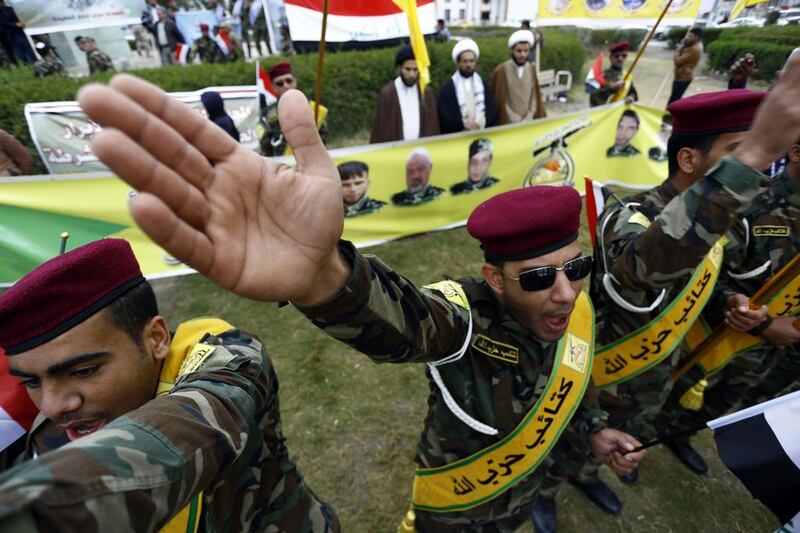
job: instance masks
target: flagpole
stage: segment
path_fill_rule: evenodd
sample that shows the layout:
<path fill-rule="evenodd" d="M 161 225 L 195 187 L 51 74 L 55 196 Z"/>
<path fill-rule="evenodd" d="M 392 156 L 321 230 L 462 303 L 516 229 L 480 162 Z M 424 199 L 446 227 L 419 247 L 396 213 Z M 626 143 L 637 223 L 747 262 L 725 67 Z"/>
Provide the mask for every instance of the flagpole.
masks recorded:
<path fill-rule="evenodd" d="M 646 37 L 639 49 L 631 65 L 628 69 L 624 76 L 623 81 L 627 82 L 629 79 L 640 58 L 665 15 L 672 4 L 673 0 L 668 0 L 668 1 L 657 20 L 655 24 Z"/>
<path fill-rule="evenodd" d="M 315 89 L 315 106 L 314 110 L 315 124 L 318 124 L 319 118 L 321 99 L 323 75 L 324 59 L 326 44 L 327 21 L 329 8 L 329 0 L 324 0 L 323 7 L 323 13 L 322 28 L 318 51 L 318 59 L 316 80 Z"/>

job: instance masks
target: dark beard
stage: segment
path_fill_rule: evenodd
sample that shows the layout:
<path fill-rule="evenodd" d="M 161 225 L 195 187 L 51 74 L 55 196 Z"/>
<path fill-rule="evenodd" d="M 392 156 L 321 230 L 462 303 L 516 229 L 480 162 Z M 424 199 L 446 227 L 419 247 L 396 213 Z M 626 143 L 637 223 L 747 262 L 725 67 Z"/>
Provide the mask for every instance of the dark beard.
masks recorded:
<path fill-rule="evenodd" d="M 467 74 L 463 70 L 459 69 L 459 72 L 462 77 L 466 78 L 470 78 L 474 73 L 474 71 Z"/>
<path fill-rule="evenodd" d="M 512 56 L 512 59 L 514 63 L 518 66 L 523 66 L 528 62 L 526 57 L 521 63 L 519 62 L 518 62 L 515 56 Z"/>
<path fill-rule="evenodd" d="M 401 75 L 400 77 L 404 85 L 408 87 L 412 87 L 417 84 L 417 79 L 412 80 L 412 82 L 410 83 Z"/>

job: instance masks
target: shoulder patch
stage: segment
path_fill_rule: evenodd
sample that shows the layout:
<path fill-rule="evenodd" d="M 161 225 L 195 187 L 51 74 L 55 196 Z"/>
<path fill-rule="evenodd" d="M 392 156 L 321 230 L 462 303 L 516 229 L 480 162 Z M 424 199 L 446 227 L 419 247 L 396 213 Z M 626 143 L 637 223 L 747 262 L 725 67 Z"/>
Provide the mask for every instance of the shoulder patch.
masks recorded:
<path fill-rule="evenodd" d="M 439 282 L 423 286 L 425 288 L 435 290 L 443 294 L 446 299 L 452 303 L 467 310 L 471 308 L 465 292 L 460 284 L 451 280 L 444 280 Z"/>
<path fill-rule="evenodd" d="M 628 218 L 627 222 L 630 223 L 640 225 L 647 229 L 651 225 L 651 221 L 642 213 L 637 211 L 632 216 Z"/>
<path fill-rule="evenodd" d="M 758 225 L 753 227 L 752 234 L 756 237 L 785 237 L 790 235 L 790 229 L 788 226 L 772 225 Z"/>
<path fill-rule="evenodd" d="M 471 345 L 475 350 L 491 357 L 513 364 L 518 364 L 519 360 L 519 348 L 511 345 L 496 341 L 482 334 L 478 334 L 473 341 Z"/>
<path fill-rule="evenodd" d="M 197 343 L 184 360 L 179 371 L 178 376 L 182 376 L 194 372 L 199 369 L 202 364 L 212 355 L 216 347 L 214 346 L 201 343 Z"/>

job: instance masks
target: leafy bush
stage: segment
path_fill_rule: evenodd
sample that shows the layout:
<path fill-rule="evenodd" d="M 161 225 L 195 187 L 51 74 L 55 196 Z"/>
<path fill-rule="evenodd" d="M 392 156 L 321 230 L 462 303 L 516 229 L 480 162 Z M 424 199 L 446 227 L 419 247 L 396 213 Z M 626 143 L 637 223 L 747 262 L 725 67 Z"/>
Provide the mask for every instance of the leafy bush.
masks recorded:
<path fill-rule="evenodd" d="M 721 40 L 730 41 L 748 41 L 781 45 L 788 45 L 797 46 L 800 41 L 800 28 L 796 25 L 789 25 L 785 26 L 772 26 L 767 28 L 751 27 L 743 27 L 726 29 L 720 37 Z"/>
<path fill-rule="evenodd" d="M 362 51 L 334 52 L 326 54 L 325 73 L 322 102 L 331 109 L 328 121 L 330 139 L 334 141 L 371 128 L 375 103 L 379 89 L 395 77 L 394 60 L 395 48 Z M 81 85 L 90 81 L 106 81 L 111 77 L 110 73 L 99 74 L 91 78 L 77 79 L 50 77 L 39 80 L 34 79 L 31 67 L 21 67 L 6 71 L 0 70 L 0 81 L 5 89 L 0 92 L 0 114 L 4 119 L 1 127 L 23 142 L 35 154 L 23 113 L 25 103 L 74 100 L 76 91 Z M 209 86 L 250 85 L 255 84 L 255 64 L 246 62 L 228 64 L 190 65 L 135 70 L 130 72 L 170 92 L 198 90 Z M 541 59 L 543 69 L 569 69 L 576 79 L 580 78 L 587 54 L 577 38 L 562 31 L 545 29 L 545 46 Z M 431 84 L 435 91 L 452 75 L 454 68 L 451 57 L 452 43 L 429 43 L 429 52 L 431 59 Z M 507 36 L 477 40 L 481 49 L 478 71 L 486 80 L 496 65 L 508 59 Z M 313 97 L 317 58 L 316 53 L 294 56 L 291 61 L 300 87 L 309 97 Z M 280 58 L 270 58 L 262 62 L 266 69 L 284 59 Z M 37 158 L 36 172 L 45 172 Z"/>
<path fill-rule="evenodd" d="M 775 78 L 777 71 L 781 69 L 794 48 L 793 45 L 776 44 L 750 41 L 728 40 L 720 39 L 707 48 L 707 56 L 710 67 L 714 70 L 725 72 L 740 57 L 749 52 L 755 54 L 758 69 L 753 75 L 769 81 Z"/>

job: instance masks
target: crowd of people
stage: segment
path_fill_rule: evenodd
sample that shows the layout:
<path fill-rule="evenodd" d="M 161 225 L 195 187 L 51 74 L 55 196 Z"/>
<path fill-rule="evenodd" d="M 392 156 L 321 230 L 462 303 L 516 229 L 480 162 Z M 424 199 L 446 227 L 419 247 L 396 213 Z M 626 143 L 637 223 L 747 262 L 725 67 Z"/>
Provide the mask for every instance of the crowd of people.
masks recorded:
<path fill-rule="evenodd" d="M 700 422 L 800 387 L 800 332 L 795 326 L 800 296 L 786 291 L 786 308 L 777 314 L 750 299 L 797 255 L 800 239 L 800 55 L 792 57 L 770 93 L 743 89 L 755 59 L 745 56 L 733 66 L 729 90 L 683 97 L 701 52 L 702 32 L 691 30 L 674 55 L 676 74 L 669 106 L 668 173 L 656 188 L 622 199 L 611 194 L 598 221 L 593 255 L 585 254 L 577 242 L 583 201 L 573 187 L 529 186 L 494 195 L 473 210 L 466 227 L 486 259 L 474 277 L 417 286 L 376 256 L 363 253 L 342 237 L 344 218 L 380 210 L 387 203 L 368 196 L 370 166 L 355 160 L 335 166 L 324 145 L 326 108 L 301 96 L 290 63 L 281 61 L 267 72 L 277 101 L 262 105 L 261 150 L 266 157 L 293 154 L 298 164 L 291 168 L 245 148 L 218 92 L 201 95 L 210 121 L 150 84 L 128 75 L 83 88 L 77 98 L 89 118 L 104 127 L 91 144 L 98 158 L 139 193 L 131 197 L 132 218 L 155 243 L 205 277 L 240 296 L 264 302 L 290 302 L 314 326 L 379 363 L 425 363 L 431 392 L 417 452 L 410 507 L 400 531 L 513 531 L 531 521 L 539 533 L 556 531 L 556 494 L 569 481 L 606 512 L 620 513 L 623 501 L 598 476 L 604 463 L 625 483 L 634 484 L 647 462 L 640 444 L 661 438 L 689 470 L 700 475 L 708 469 L 686 434 Z M 16 465 L 0 473 L 0 528 L 144 531 L 340 531 L 336 512 L 308 486 L 288 451 L 281 427 L 277 375 L 261 340 L 216 317 L 187 321 L 171 331 L 127 241 L 103 238 L 41 264 L 0 296 L 0 343 L 11 370 L 40 412 L 31 432 L 3 452 L 3 465 Z M 547 113 L 530 57 L 537 40 L 532 30 L 518 29 L 508 39 L 509 56 L 486 81 L 475 71 L 481 49 L 469 38 L 453 45 L 454 73 L 438 91 L 420 90 L 418 68 L 410 46 L 397 49 L 397 76 L 380 90 L 371 142 L 407 140 L 539 119 Z M 729 328 L 751 344 L 712 366 L 695 365 L 679 380 L 672 377 L 692 356 L 686 337 L 698 323 Z M 448 191 L 429 183 L 433 164 L 429 150 L 417 146 L 406 160 L 406 188 L 390 197 L 395 206 L 429 203 Z M 639 95 L 623 74 L 629 43 L 609 46 L 610 66 L 586 84 L 592 106 Z M 482 136 L 469 143 L 467 176 L 447 189 L 455 196 L 493 186 L 494 146 Z M 640 119 L 630 108 L 623 110 L 608 157 L 628 157 Z M 180 41 L 165 12 L 156 10 L 156 43 Z M 687 410 L 680 399 L 706 379 L 705 400 L 697 412 Z M 106 62 L 90 38 L 75 40 L 100 69 Z M 23 155 L 0 166 L 21 174 L 26 164 Z M 785 156 L 786 166 L 771 180 L 763 171 Z"/>

